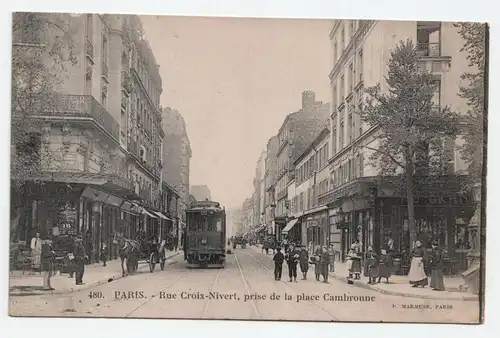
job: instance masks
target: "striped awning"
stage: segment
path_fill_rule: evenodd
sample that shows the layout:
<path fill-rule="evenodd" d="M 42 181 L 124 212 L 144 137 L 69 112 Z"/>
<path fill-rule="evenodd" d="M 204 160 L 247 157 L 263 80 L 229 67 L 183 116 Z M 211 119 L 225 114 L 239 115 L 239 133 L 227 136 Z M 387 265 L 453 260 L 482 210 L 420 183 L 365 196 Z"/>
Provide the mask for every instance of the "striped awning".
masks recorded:
<path fill-rule="evenodd" d="M 283 234 L 285 234 L 289 232 L 298 221 L 298 219 L 294 219 L 290 221 L 289 221 L 286 226 L 282 231 Z"/>

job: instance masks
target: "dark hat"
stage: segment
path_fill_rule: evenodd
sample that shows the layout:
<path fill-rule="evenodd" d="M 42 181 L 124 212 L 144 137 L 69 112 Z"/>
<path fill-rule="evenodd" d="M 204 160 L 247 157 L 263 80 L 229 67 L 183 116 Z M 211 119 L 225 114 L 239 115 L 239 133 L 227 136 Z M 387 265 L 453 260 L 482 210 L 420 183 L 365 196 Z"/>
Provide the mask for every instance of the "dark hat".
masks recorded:
<path fill-rule="evenodd" d="M 276 250 L 279 251 L 282 249 L 279 247 L 277 247 Z"/>

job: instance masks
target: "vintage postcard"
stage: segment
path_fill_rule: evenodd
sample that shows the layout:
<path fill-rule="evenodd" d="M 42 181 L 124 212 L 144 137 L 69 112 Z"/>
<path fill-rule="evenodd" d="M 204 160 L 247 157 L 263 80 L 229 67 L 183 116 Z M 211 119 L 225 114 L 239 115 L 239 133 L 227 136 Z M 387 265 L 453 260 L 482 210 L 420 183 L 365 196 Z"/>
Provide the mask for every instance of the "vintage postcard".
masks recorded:
<path fill-rule="evenodd" d="M 486 164 L 485 132 L 487 124 L 488 27 L 485 23 L 416 21 L 269 19 L 161 16 L 79 13 L 17 13 L 12 16 L 11 188 L 9 294 L 10 316 L 265 320 L 346 322 L 477 323 L 483 322 Z"/>

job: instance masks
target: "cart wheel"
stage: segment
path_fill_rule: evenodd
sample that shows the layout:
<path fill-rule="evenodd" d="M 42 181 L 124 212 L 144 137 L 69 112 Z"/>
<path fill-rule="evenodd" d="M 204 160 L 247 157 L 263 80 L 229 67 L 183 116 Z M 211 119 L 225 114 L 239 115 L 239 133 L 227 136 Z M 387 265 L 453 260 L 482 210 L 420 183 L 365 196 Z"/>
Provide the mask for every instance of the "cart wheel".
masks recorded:
<path fill-rule="evenodd" d="M 160 263 L 160 267 L 162 271 L 164 270 L 165 266 L 165 261 L 166 261 L 165 259 L 161 259 Z"/>
<path fill-rule="evenodd" d="M 154 272 L 155 266 L 156 265 L 155 262 L 155 257 L 153 252 L 150 256 L 149 263 L 150 271 L 151 273 Z"/>

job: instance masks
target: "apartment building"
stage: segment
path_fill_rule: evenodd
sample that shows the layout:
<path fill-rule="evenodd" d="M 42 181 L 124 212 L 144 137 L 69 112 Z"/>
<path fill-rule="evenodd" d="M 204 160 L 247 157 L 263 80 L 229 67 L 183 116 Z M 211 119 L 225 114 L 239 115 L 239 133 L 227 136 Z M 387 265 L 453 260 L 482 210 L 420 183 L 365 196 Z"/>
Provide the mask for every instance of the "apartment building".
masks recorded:
<path fill-rule="evenodd" d="M 439 85 L 434 97 L 435 105 L 441 108 L 447 106 L 458 112 L 467 110 L 466 102 L 458 97 L 461 74 L 468 66 L 465 53 L 460 52 L 463 42 L 452 22 L 345 20 L 336 20 L 330 32 L 332 50 L 332 69 L 330 75 L 332 94 L 332 109 L 330 121 L 330 154 L 331 185 L 329 191 L 319 196 L 319 203 L 328 205 L 329 220 L 334 238 L 340 230 L 340 248 L 344 254 L 352 242 L 358 239 L 363 243 L 365 249 L 372 244 L 377 251 L 391 238 L 395 243 L 395 250 L 399 252 L 410 247 L 409 240 L 406 198 L 395 193 L 383 177 L 378 177 L 378 170 L 367 163 L 371 152 L 365 146 L 376 149 L 374 137 L 377 132 L 377 126 L 369 128 L 362 123 L 356 112 L 362 109 L 363 89 L 380 83 L 382 91 L 388 90 L 384 79 L 391 51 L 401 41 L 412 39 L 420 55 L 419 67 L 433 73 Z M 460 176 L 454 178 L 446 177 L 446 183 L 436 181 L 435 188 L 440 191 L 430 192 L 431 196 L 417 196 L 416 219 L 420 238 L 437 239 L 453 253 L 458 249 L 450 234 L 457 232 L 467 237 L 467 230 L 458 224 L 469 217 L 473 203 L 469 195 L 459 194 Z M 451 142 L 445 140 L 445 165 L 450 168 L 450 174 L 461 172 L 466 168 L 456 147 L 463 141 L 459 138 Z"/>
<path fill-rule="evenodd" d="M 102 243 L 111 244 L 113 232 L 122 232 L 131 238 L 137 230 L 147 230 L 157 234 L 165 217 L 160 202 L 161 163 L 160 157 L 163 134 L 159 112 L 159 96 L 161 92 L 161 81 L 156 62 L 146 39 L 140 37 L 140 19 L 135 16 L 87 14 L 75 15 L 59 13 L 15 13 L 13 28 L 13 51 L 17 57 L 38 57 L 50 68 L 54 64 L 48 49 L 64 42 L 67 37 L 62 35 L 61 27 L 71 34 L 72 47 L 66 46 L 62 51 L 75 56 L 75 63 L 66 62 L 62 68 L 53 70 L 55 78 L 48 93 L 36 104 L 40 109 L 33 110 L 33 115 L 42 122 L 38 130 L 31 132 L 36 151 L 50 160 L 42 164 L 43 171 L 35 177 L 29 177 L 22 201 L 19 234 L 20 240 L 27 240 L 36 232 L 54 236 L 54 246 L 63 248 L 73 235 L 82 234 L 91 260 L 96 260 Z M 13 118 L 16 118 L 16 106 L 13 105 Z M 41 181 L 46 182 L 42 185 L 36 183 Z"/>
<path fill-rule="evenodd" d="M 289 183 L 293 178 L 295 173 L 295 169 L 293 164 L 296 158 L 301 155 L 307 147 L 322 129 L 329 116 L 330 110 L 330 105 L 315 100 L 315 93 L 311 91 L 304 91 L 302 94 L 302 107 L 299 111 L 289 114 L 285 119 L 277 135 L 278 146 L 277 155 L 277 171 L 275 193 L 276 205 L 274 223 L 275 221 L 275 235 L 277 239 L 281 239 L 281 230 L 286 226 L 289 216 L 289 203 L 287 197 Z"/>
<path fill-rule="evenodd" d="M 265 173 L 264 177 L 265 201 L 264 217 L 265 227 L 260 231 L 265 231 L 265 235 L 270 235 L 274 233 L 274 220 L 276 203 L 275 198 L 275 190 L 277 170 L 277 157 L 278 141 L 275 135 L 268 140 L 266 148 Z"/>

